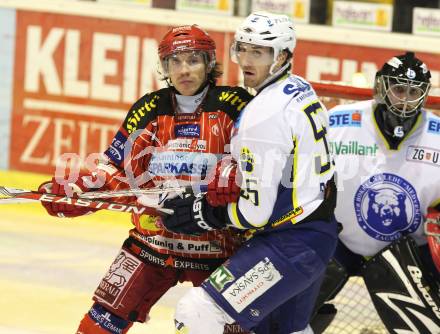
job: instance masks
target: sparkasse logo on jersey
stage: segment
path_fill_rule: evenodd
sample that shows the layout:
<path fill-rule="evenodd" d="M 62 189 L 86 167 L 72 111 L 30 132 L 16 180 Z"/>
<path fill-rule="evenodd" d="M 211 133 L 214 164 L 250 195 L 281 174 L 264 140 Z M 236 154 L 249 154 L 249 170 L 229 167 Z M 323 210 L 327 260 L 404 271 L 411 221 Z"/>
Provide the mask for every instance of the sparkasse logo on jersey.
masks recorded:
<path fill-rule="evenodd" d="M 163 152 L 153 153 L 150 160 L 148 171 L 154 175 L 163 177 L 166 176 L 189 175 L 195 176 L 196 175 L 204 175 L 215 166 L 217 160 L 215 155 L 213 154 L 197 152 L 190 152 L 171 151 L 167 152 Z"/>
<path fill-rule="evenodd" d="M 362 116 L 359 110 L 345 110 L 343 111 L 336 111 L 331 114 L 329 118 L 330 122 L 330 124 L 329 122 L 330 127 L 359 127 L 361 126 L 361 122 Z"/>
<path fill-rule="evenodd" d="M 427 128 L 427 132 L 435 134 L 440 135 L 440 122 L 438 119 L 430 118 L 429 117 Z"/>

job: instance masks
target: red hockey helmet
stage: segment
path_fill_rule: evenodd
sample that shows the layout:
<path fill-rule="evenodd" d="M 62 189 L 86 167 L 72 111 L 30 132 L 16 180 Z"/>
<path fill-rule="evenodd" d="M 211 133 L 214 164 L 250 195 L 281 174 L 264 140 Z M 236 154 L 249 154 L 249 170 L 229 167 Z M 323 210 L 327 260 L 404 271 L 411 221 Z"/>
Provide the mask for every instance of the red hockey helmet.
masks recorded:
<path fill-rule="evenodd" d="M 167 33 L 159 44 L 158 51 L 160 60 L 162 61 L 168 56 L 178 52 L 193 51 L 205 51 L 208 56 L 208 65 L 212 68 L 215 64 L 215 52 L 216 46 L 214 41 L 206 32 L 196 25 L 186 25 L 173 28 Z"/>

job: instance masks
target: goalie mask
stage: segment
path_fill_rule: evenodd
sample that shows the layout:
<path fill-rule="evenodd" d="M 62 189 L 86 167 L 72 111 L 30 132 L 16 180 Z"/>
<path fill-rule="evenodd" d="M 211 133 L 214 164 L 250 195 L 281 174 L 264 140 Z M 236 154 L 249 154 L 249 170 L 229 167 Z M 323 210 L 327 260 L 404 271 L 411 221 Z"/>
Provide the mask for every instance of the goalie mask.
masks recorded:
<path fill-rule="evenodd" d="M 399 118 L 405 119 L 417 116 L 426 101 L 430 87 L 430 79 L 431 75 L 426 65 L 420 60 L 416 58 L 413 52 L 407 52 L 405 55 L 395 56 L 388 61 L 376 75 L 374 89 L 374 98 L 378 104 L 385 105 L 387 110 Z"/>

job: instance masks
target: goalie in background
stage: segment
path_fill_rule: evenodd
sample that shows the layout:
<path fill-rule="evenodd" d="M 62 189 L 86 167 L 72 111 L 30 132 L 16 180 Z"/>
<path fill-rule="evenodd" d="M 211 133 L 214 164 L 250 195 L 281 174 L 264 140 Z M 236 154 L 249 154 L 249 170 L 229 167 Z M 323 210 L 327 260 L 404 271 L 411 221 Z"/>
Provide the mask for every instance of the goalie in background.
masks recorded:
<path fill-rule="evenodd" d="M 338 198 L 336 210 L 336 217 L 343 227 L 334 259 L 322 287 L 319 301 L 333 298 L 346 282 L 348 276 L 363 276 L 368 289 L 379 315 L 390 333 L 409 331 L 416 333 L 440 333 L 440 221 L 440 117 L 423 109 L 430 89 L 430 73 L 426 65 L 411 52 L 389 59 L 376 74 L 373 100 L 337 106 L 330 111 L 330 138 L 338 174 Z M 312 324 L 318 334 L 328 324 L 323 324 L 335 310 L 328 305 L 320 309 Z"/>
<path fill-rule="evenodd" d="M 110 146 L 104 153 L 103 160 L 93 171 L 81 172 L 79 178 L 69 185 L 57 183 L 56 178 L 40 186 L 40 190 L 60 194 L 70 191 L 107 190 L 119 190 L 134 187 L 152 187 L 171 180 L 182 186 L 195 182 L 199 183 L 216 164 L 216 155 L 222 155 L 229 142 L 233 123 L 252 96 L 241 87 L 216 86 L 216 80 L 221 74 L 215 55 L 216 47 L 213 39 L 197 25 L 174 27 L 165 35 L 158 48 L 162 73 L 169 87 L 143 95 L 131 108 Z M 229 229 L 209 232 L 190 237 L 164 230 L 159 217 L 132 213 L 132 221 L 134 226 L 116 258 L 94 293 L 94 303 L 79 325 L 77 334 L 126 333 L 134 322 L 147 322 L 150 309 L 168 290 L 179 282 L 189 281 L 197 287 L 240 246 L 242 237 L 239 231 Z M 49 214 L 61 217 L 76 217 L 89 213 L 90 209 L 52 203 L 43 203 Z M 240 327 L 231 325 L 224 332 L 241 333 Z M 61 180 L 71 178 L 71 173 L 66 171 Z M 146 198 L 141 198 L 141 204 L 148 205 Z"/>

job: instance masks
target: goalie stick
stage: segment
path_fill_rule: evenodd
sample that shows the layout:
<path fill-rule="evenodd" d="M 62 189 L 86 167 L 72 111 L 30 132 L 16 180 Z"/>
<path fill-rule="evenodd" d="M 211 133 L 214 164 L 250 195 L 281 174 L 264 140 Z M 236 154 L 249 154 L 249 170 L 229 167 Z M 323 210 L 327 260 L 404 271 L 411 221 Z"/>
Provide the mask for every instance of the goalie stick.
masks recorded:
<path fill-rule="evenodd" d="M 0 194 L 6 197 L 0 197 L 0 204 L 25 203 L 38 201 L 47 202 L 53 202 L 63 204 L 68 204 L 83 207 L 102 209 L 119 212 L 132 212 L 138 214 L 160 215 L 169 214 L 173 214 L 173 210 L 159 207 L 148 207 L 139 205 L 135 205 L 118 203 L 96 197 L 88 198 L 81 198 L 80 196 L 70 197 L 47 193 L 41 193 L 36 191 L 12 188 L 0 186 Z M 155 189 L 153 194 L 157 194 L 159 195 L 164 193 L 163 188 L 161 193 L 156 191 L 159 189 Z M 169 187 L 165 193 L 170 192 Z M 130 196 L 134 196 L 131 193 Z"/>

